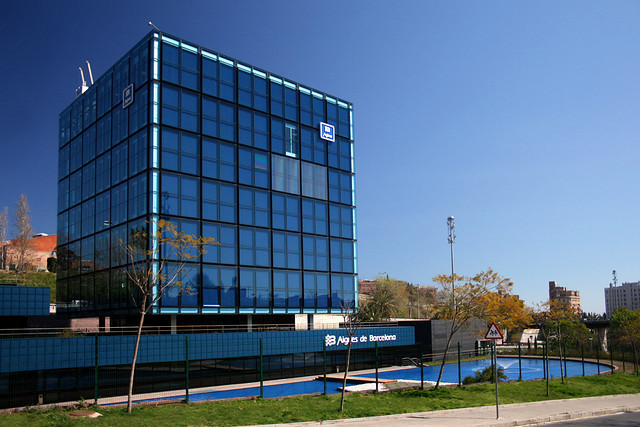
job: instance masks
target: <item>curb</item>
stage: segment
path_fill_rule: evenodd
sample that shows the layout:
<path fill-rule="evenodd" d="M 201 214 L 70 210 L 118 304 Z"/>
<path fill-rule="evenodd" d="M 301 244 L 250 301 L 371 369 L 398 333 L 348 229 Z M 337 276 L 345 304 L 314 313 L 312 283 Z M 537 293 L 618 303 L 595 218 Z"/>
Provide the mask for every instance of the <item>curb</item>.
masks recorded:
<path fill-rule="evenodd" d="M 636 412 L 640 411 L 640 405 L 630 407 L 626 406 L 595 411 L 579 412 L 570 412 L 549 416 L 533 418 L 525 420 L 509 421 L 500 422 L 499 420 L 495 423 L 490 425 L 490 427 L 505 427 L 524 426 L 548 423 L 575 420 L 589 418 L 632 412 Z"/>

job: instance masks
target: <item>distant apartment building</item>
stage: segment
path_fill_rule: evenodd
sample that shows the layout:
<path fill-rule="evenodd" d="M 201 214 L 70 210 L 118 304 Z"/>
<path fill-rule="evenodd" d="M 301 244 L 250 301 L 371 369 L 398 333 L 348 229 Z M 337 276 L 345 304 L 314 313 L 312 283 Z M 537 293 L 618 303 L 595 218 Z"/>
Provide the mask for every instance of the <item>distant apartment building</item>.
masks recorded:
<path fill-rule="evenodd" d="M 549 281 L 549 301 L 558 301 L 562 304 L 566 306 L 570 306 L 577 314 L 582 312 L 581 308 L 579 291 L 568 290 L 566 287 L 562 287 L 558 286 L 556 281 Z"/>
<path fill-rule="evenodd" d="M 57 244 L 57 236 L 41 233 L 33 236 L 28 242 L 28 247 L 25 262 L 27 265 L 27 269 L 31 269 L 41 271 L 47 271 L 47 259 L 55 255 L 55 251 Z M 0 242 L 0 269 L 7 270 L 11 270 L 15 269 L 19 262 L 19 242 L 15 241 Z"/>
<path fill-rule="evenodd" d="M 635 310 L 636 309 L 640 309 L 640 281 L 636 282 L 623 282 L 620 287 L 610 283 L 609 288 L 604 288 L 605 302 L 606 316 L 609 320 L 613 313 L 617 308 L 624 307 Z"/>

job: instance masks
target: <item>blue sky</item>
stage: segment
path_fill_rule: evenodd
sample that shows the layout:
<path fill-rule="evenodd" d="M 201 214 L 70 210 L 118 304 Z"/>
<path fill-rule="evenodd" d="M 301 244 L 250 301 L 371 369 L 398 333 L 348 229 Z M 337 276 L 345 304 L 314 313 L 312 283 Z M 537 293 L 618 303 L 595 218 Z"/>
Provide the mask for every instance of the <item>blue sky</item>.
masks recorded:
<path fill-rule="evenodd" d="M 530 304 L 545 300 L 550 279 L 580 292 L 585 311 L 604 312 L 603 292 L 616 268 L 620 281 L 639 281 L 640 211 L 637 184 L 640 180 L 640 121 L 637 109 L 640 98 L 640 3 L 629 1 L 593 2 L 575 1 L 161 1 L 29 1 L 4 3 L 0 29 L 3 45 L 0 72 L 0 172 L 0 207 L 12 206 L 22 192 L 29 196 L 35 232 L 56 233 L 57 128 L 59 112 L 72 102 L 80 80 L 78 67 L 89 59 L 96 79 L 149 31 L 148 20 L 166 32 L 353 102 L 355 107 L 359 277 L 370 278 L 381 273 L 415 283 L 430 284 L 432 276 L 450 271 L 446 217 L 456 216 L 456 273 L 470 275 L 490 267 L 515 281 L 514 291 Z"/>

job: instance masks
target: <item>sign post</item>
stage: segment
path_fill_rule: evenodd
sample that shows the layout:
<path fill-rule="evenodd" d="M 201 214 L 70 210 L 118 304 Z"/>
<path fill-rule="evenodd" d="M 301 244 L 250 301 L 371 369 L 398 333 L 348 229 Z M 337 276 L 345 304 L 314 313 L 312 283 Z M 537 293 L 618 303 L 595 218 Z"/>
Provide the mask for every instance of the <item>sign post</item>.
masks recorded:
<path fill-rule="evenodd" d="M 496 419 L 499 419 L 499 409 L 498 386 L 497 363 L 497 355 L 496 340 L 505 338 L 495 322 L 494 321 L 490 326 L 485 335 L 485 339 L 489 339 L 492 340 L 493 350 L 492 362 L 494 371 L 495 392 L 496 398 Z"/>

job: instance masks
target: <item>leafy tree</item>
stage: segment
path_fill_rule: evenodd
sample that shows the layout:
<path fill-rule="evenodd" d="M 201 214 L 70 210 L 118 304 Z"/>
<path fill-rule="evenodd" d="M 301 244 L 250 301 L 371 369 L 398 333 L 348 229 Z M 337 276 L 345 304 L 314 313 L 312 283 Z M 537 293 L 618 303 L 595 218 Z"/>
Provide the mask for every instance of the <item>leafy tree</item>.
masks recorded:
<path fill-rule="evenodd" d="M 563 357 L 563 333 L 568 329 L 562 327 L 563 323 L 570 323 L 577 322 L 578 318 L 578 314 L 573 307 L 566 303 L 559 300 L 550 300 L 542 305 L 544 308 L 535 314 L 536 320 L 541 327 L 541 331 L 547 344 L 555 342 L 558 348 L 558 355 L 561 361 Z M 561 374 L 561 381 L 564 383 L 563 363 L 560 364 Z"/>
<path fill-rule="evenodd" d="M 21 194 L 14 211 L 14 225 L 16 232 L 14 243 L 17 254 L 17 260 L 15 269 L 16 273 L 16 281 L 17 281 L 19 273 L 23 273 L 26 271 L 29 264 L 30 252 L 30 240 L 32 232 L 30 209 L 27 196 L 25 194 Z"/>
<path fill-rule="evenodd" d="M 5 257 L 5 249 L 4 245 L 6 240 L 7 240 L 9 224 L 8 223 L 8 208 L 5 206 L 3 210 L 0 213 L 0 270 L 4 269 L 6 268 Z"/>
<path fill-rule="evenodd" d="M 207 237 L 196 237 L 177 230 L 177 226 L 166 220 L 161 219 L 149 222 L 150 232 L 144 226 L 131 231 L 128 242 L 120 240 L 121 256 L 127 258 L 129 264 L 125 271 L 129 286 L 132 290 L 132 296 L 137 297 L 136 304 L 140 314 L 131 368 L 128 394 L 127 411 L 131 413 L 134 376 L 141 334 L 145 316 L 149 311 L 167 292 L 175 290 L 182 293 L 189 294 L 193 293 L 192 285 L 183 281 L 196 264 L 191 261 L 196 260 L 206 252 L 206 246 L 218 243 Z"/>
<path fill-rule="evenodd" d="M 54 257 L 48 257 L 47 260 L 47 271 L 53 273 L 57 272 L 56 271 L 56 263 L 57 259 Z"/>
<path fill-rule="evenodd" d="M 632 310 L 622 307 L 615 310 L 610 321 L 610 328 L 611 338 L 618 343 L 632 347 L 634 358 L 634 366 L 638 367 L 638 346 L 640 343 L 640 310 Z"/>
<path fill-rule="evenodd" d="M 397 285 L 388 281 L 378 282 L 375 289 L 371 295 L 369 300 L 365 303 L 360 312 L 360 318 L 367 321 L 378 321 L 387 320 L 398 315 L 401 303 L 401 291 Z"/>
<path fill-rule="evenodd" d="M 508 278 L 502 278 L 490 268 L 470 278 L 440 274 L 432 280 L 442 288 L 438 294 L 436 304 L 434 308 L 434 318 L 445 320 L 449 320 L 449 329 L 443 357 L 437 381 L 434 390 L 439 387 L 446 359 L 454 334 L 470 321 L 475 318 L 483 318 L 486 312 L 485 298 L 489 292 L 493 290 L 507 292 L 512 284 Z"/>
<path fill-rule="evenodd" d="M 532 322 L 532 309 L 526 306 L 523 301 L 516 296 L 509 293 L 513 284 L 509 282 L 501 284 L 502 292 L 488 292 L 483 298 L 483 302 L 485 313 L 484 318 L 489 322 L 494 322 L 500 325 L 501 330 L 508 331 L 524 328 Z"/>

